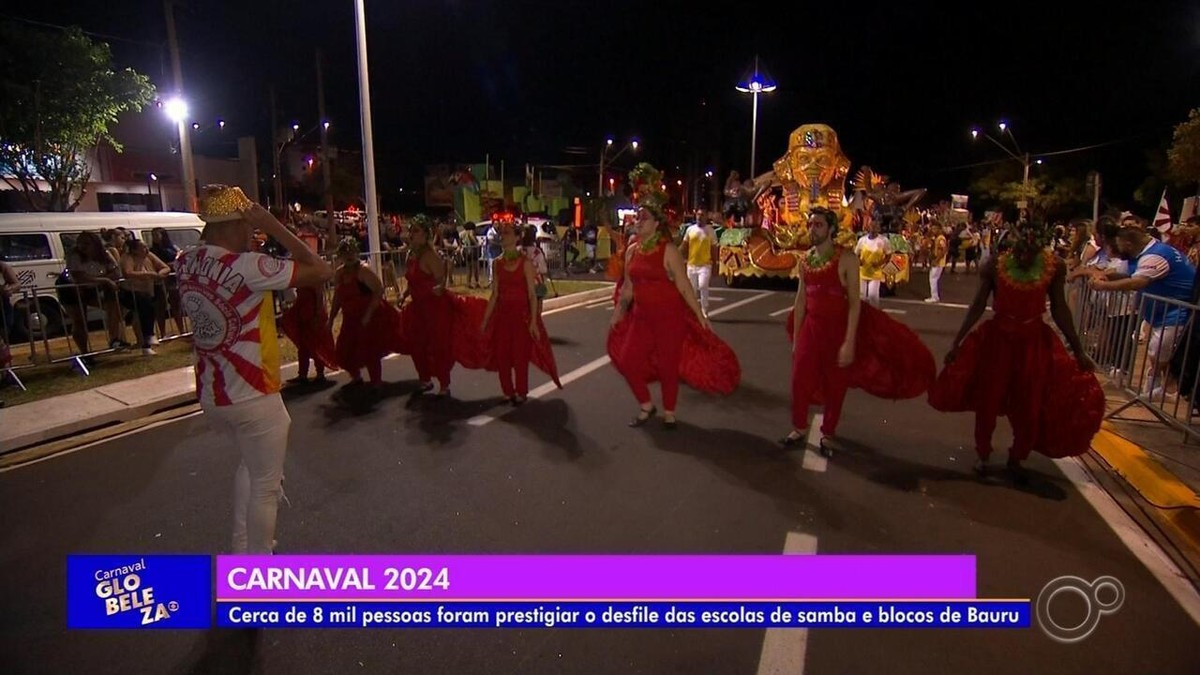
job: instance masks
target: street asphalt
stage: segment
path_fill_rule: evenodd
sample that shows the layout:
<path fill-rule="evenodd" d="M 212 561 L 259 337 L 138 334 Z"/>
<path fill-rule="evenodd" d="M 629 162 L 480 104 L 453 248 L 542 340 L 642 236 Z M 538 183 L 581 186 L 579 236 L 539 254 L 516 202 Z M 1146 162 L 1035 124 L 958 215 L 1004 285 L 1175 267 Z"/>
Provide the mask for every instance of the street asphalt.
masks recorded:
<path fill-rule="evenodd" d="M 1053 462 L 1037 455 L 1028 487 L 973 476 L 972 416 L 939 414 L 922 399 L 893 403 L 850 392 L 835 454 L 823 467 L 803 450 L 784 450 L 776 441 L 789 431 L 789 350 L 782 324 L 793 295 L 783 284 L 752 284 L 743 288 L 714 290 L 713 310 L 748 301 L 713 318 L 714 329 L 739 353 L 743 371 L 740 390 L 725 399 L 683 389 L 678 430 L 625 427 L 637 406 L 612 365 L 604 365 L 518 409 L 502 407 L 494 374 L 455 369 L 452 399 L 410 398 L 416 376 L 407 357 L 385 361 L 386 397 L 372 405 L 337 386 L 286 392 L 293 423 L 284 484 L 291 504 L 280 509 L 277 553 L 781 553 L 790 531 L 811 536 L 820 553 L 975 553 L 980 598 L 1033 598 L 1056 576 L 1115 577 L 1125 586 L 1125 603 L 1086 640 L 1069 646 L 1051 640 L 1037 627 L 1012 630 L 814 630 L 781 638 L 801 641 L 805 673 L 1200 673 L 1200 629 Z M 67 631 L 65 561 L 70 553 L 227 553 L 235 456 L 196 415 L 0 474 L 0 595 L 3 599 L 1 662 L 5 673 L 756 673 L 764 650 L 763 630 L 455 630 Z M 561 311 L 545 317 L 563 375 L 603 358 L 610 309 L 602 306 Z M 919 333 L 940 360 L 958 328 L 964 309 L 920 303 L 927 290 L 921 275 L 883 307 Z M 944 275 L 945 301 L 969 303 L 975 276 Z M 1065 597 L 1054 616 L 1066 625 L 1082 618 L 1083 605 Z M 1010 439 L 1002 421 L 995 447 L 1005 449 Z"/>

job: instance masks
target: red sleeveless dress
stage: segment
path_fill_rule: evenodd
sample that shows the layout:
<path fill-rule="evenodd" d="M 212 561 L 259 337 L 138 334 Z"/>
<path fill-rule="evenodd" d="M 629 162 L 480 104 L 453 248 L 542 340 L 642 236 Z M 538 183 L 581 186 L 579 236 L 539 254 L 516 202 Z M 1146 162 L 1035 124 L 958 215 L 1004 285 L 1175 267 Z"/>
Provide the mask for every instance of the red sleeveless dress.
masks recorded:
<path fill-rule="evenodd" d="M 358 280 L 357 273 L 339 272 L 335 293 L 342 312 L 342 323 L 336 342 L 337 361 L 342 368 L 351 372 L 377 364 L 383 357 L 399 348 L 398 340 L 399 320 L 396 310 L 385 302 L 378 301 L 369 323 L 363 327 L 362 320 L 372 301 L 371 289 Z"/>
<path fill-rule="evenodd" d="M 1046 309 L 1047 290 L 1060 263 L 1052 253 L 1043 253 L 1041 277 L 1027 282 L 1014 277 L 1009 253 L 997 259 L 993 317 L 975 328 L 962 343 L 956 360 L 945 367 L 928 393 L 930 405 L 943 412 L 976 412 L 976 452 L 985 459 L 991 452 L 991 438 L 998 416 L 1007 416 L 1013 429 L 1014 443 L 1009 457 L 1021 461 L 1035 450 L 1054 459 L 1087 453 L 1093 436 L 1098 432 L 1105 410 L 1105 397 L 1095 375 L 1081 371 L 1051 327 L 1042 318 Z"/>
<path fill-rule="evenodd" d="M 809 255 L 800 259 L 806 294 L 806 313 L 800 336 L 793 336 L 794 315 L 789 313 L 786 325 L 789 336 L 795 340 L 792 375 L 793 425 L 796 429 L 806 429 L 808 406 L 824 403 L 825 408 L 822 432 L 829 436 L 835 434 L 846 389 L 857 388 L 877 397 L 894 400 L 915 398 L 926 392 L 936 376 L 936 366 L 932 355 L 914 331 L 867 303 L 860 301 L 854 360 L 848 368 L 839 368 L 836 360 L 845 337 L 849 311 L 848 295 L 838 276 L 839 261 L 845 250 L 838 247 L 830 260 L 818 267 L 811 266 Z"/>
<path fill-rule="evenodd" d="M 454 362 L 453 349 L 453 315 L 452 300 L 448 291 L 438 296 L 433 290 L 437 283 L 436 278 L 420 269 L 419 258 L 410 257 L 406 267 L 405 276 L 412 301 L 402 312 L 402 332 L 421 382 L 429 382 L 436 377 L 444 390 L 449 387 L 451 370 Z"/>
<path fill-rule="evenodd" d="M 322 289 L 315 287 L 301 287 L 297 289 L 296 301 L 282 314 L 280 326 L 285 335 L 295 344 L 301 353 L 307 353 L 327 369 L 334 369 L 338 367 L 334 339 L 328 327 L 328 315 L 320 295 Z"/>
<path fill-rule="evenodd" d="M 665 240 L 650 252 L 635 251 L 628 263 L 628 273 L 634 296 L 632 308 L 610 332 L 606 347 L 614 366 L 627 379 L 637 396 L 640 385 L 656 381 L 663 382 L 665 399 L 666 388 L 680 379 L 697 390 L 727 395 L 735 390 L 740 380 L 740 365 L 734 351 L 712 331 L 704 329 L 667 275 L 664 265 Z M 671 410 L 673 401 L 663 401 L 666 409 Z"/>

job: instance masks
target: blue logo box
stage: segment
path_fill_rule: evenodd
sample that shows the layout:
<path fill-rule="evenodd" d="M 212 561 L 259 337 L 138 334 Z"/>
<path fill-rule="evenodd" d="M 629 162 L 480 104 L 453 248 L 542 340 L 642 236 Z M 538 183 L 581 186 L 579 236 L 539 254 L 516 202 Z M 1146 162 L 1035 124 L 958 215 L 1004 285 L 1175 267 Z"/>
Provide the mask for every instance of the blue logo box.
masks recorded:
<path fill-rule="evenodd" d="M 212 618 L 212 560 L 210 556 L 196 555 L 70 555 L 67 562 L 68 627 L 72 629 L 197 629 L 210 627 Z"/>

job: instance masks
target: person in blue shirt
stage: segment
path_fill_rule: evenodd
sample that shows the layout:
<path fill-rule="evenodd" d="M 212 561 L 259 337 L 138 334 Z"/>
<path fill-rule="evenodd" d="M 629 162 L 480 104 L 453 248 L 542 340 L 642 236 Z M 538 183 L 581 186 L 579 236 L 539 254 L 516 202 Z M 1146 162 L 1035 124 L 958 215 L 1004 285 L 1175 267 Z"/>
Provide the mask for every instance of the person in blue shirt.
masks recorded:
<path fill-rule="evenodd" d="M 1150 295 L 1189 304 L 1196 277 L 1196 269 L 1180 251 L 1153 238 L 1142 228 L 1123 228 L 1117 233 L 1116 248 L 1121 257 L 1128 261 L 1127 268 L 1120 278 L 1098 279 L 1091 282 L 1093 289 L 1118 291 L 1137 290 L 1142 309 L 1142 318 L 1151 328 L 1146 354 L 1147 374 L 1143 391 L 1153 397 L 1163 396 L 1163 376 L 1177 345 L 1186 331 L 1190 318 L 1188 307 L 1145 298 Z"/>

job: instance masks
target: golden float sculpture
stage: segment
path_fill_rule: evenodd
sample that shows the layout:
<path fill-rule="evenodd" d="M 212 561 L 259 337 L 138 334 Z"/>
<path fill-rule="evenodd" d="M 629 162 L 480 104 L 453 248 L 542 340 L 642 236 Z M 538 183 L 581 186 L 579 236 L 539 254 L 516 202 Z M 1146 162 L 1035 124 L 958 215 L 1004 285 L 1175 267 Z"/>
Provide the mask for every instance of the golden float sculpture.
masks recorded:
<path fill-rule="evenodd" d="M 836 132 L 825 124 L 805 124 L 790 133 L 787 154 L 774 162 L 772 171 L 754 179 L 752 197 L 759 216 L 759 226 L 748 231 L 743 228 L 722 239 L 719 271 L 731 284 L 735 277 L 798 277 L 800 254 L 808 248 L 807 217 L 812 209 L 819 206 L 841 211 L 845 194 L 845 181 L 851 162 L 842 151 Z"/>

